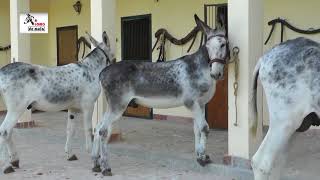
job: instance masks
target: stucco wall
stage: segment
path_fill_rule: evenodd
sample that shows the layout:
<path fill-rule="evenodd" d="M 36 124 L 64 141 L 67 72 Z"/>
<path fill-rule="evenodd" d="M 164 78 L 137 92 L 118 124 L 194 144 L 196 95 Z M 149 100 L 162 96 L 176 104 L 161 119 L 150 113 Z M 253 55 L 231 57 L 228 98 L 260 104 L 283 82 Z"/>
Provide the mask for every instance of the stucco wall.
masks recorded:
<path fill-rule="evenodd" d="M 282 1 L 274 0 L 264 0 L 264 30 L 265 28 L 264 34 L 265 40 L 269 33 L 271 27 L 267 25 L 268 21 L 279 17 L 284 18 L 293 25 L 300 28 L 305 29 L 312 28 L 310 27 L 316 28 L 320 28 L 320 23 L 319 21 L 320 13 L 319 9 L 320 5 L 320 0 L 299 1 L 301 0 L 280 0 Z M 304 35 L 294 32 L 287 28 L 286 28 L 284 32 L 284 40 L 292 39 L 301 36 L 308 37 L 319 42 L 320 42 L 320 34 L 314 35 Z M 280 25 L 278 25 L 274 33 L 269 42 L 265 47 L 265 50 L 280 42 Z"/>
<path fill-rule="evenodd" d="M 57 55 L 56 32 L 56 28 L 66 26 L 78 25 L 78 37 L 85 35 L 85 31 L 90 32 L 90 0 L 81 0 L 82 7 L 80 15 L 75 12 L 73 8 L 73 4 L 77 1 L 71 0 L 30 0 L 31 5 L 30 7 L 32 12 L 48 12 L 49 24 L 49 30 L 48 34 L 31 34 L 31 43 L 32 47 L 31 54 L 33 64 L 38 64 L 50 66 L 56 66 L 57 62 Z"/>
<path fill-rule="evenodd" d="M 49 34 L 44 33 L 42 34 L 38 33 L 40 34 L 32 34 L 30 35 L 31 53 L 31 61 L 33 64 L 48 65 L 48 58 L 49 50 L 48 46 L 49 40 Z M 30 0 L 30 11 L 34 13 L 40 12 L 39 13 L 50 11 L 49 10 L 49 0 Z M 50 19 L 49 17 L 49 21 L 50 23 Z"/>
<path fill-rule="evenodd" d="M 81 0 L 82 7 L 80 15 L 79 15 L 74 11 L 73 6 L 73 4 L 77 1 L 71 0 L 50 0 L 49 11 L 49 60 L 48 65 L 55 66 L 57 63 L 57 56 L 56 33 L 56 28 L 65 26 L 78 25 L 78 37 L 83 36 L 85 35 L 85 31 L 89 32 L 90 34 L 90 0 Z"/>
<path fill-rule="evenodd" d="M 6 46 L 10 44 L 10 1 L 8 0 L 2 0 L 0 8 L 0 46 Z M 0 67 L 1 67 L 10 62 L 10 56 L 11 58 L 10 52 L 11 54 L 10 50 L 8 51 L 1 51 L 0 54 Z M 0 96 L 0 111 L 4 110 L 5 108 L 5 107 Z"/>
<path fill-rule="evenodd" d="M 300 28 L 305 29 L 312 28 L 310 27 L 316 28 L 320 28 L 320 20 L 319 22 L 320 13 L 319 9 L 320 5 L 320 0 L 299 1 L 301 0 L 280 0 L 282 1 L 274 0 L 264 0 L 264 41 L 267 38 L 271 27 L 267 25 L 268 21 L 272 20 L 272 19 L 280 17 L 286 19 L 293 25 Z M 292 39 L 298 37 L 302 36 L 307 37 L 320 42 L 320 34 L 314 35 L 304 35 L 296 33 L 287 28 L 286 28 L 284 32 L 284 40 Z M 268 44 L 263 47 L 265 51 L 269 49 L 276 44 L 280 43 L 280 38 L 281 34 L 280 29 L 280 24 L 278 24 L 273 35 L 272 36 Z M 263 104 L 263 110 L 264 114 L 263 117 L 265 124 L 268 124 L 268 111 L 265 98 Z"/>
<path fill-rule="evenodd" d="M 0 8 L 0 46 L 6 46 L 10 44 L 10 1 L 8 0 L 2 0 Z M 8 51 L 1 51 L 0 54 L 0 67 L 1 67 L 6 64 L 10 61 L 10 50 Z"/>
<path fill-rule="evenodd" d="M 130 0 L 118 0 L 117 3 L 116 36 L 118 40 L 117 43 L 117 59 L 121 59 L 121 17 L 132 16 L 137 15 L 148 14 L 152 14 L 152 46 L 155 42 L 154 33 L 161 28 L 165 28 L 173 35 L 178 38 L 182 38 L 193 29 L 196 25 L 194 21 L 193 17 L 195 13 L 199 15 L 199 17 L 203 19 L 204 15 L 204 4 L 212 4 L 225 3 L 226 0 L 161 0 L 158 3 L 154 0 L 138 0 L 134 1 Z M 177 46 L 172 44 L 168 41 L 166 44 L 167 58 L 168 60 L 177 58 L 183 56 L 187 54 L 187 49 L 189 48 L 190 42 L 184 46 Z M 162 109 L 154 109 L 154 114 L 164 114 L 169 115 L 191 117 L 191 113 L 187 109 L 183 107 L 178 108 Z M 193 53 L 199 47 L 200 37 L 200 33 L 192 50 Z M 159 52 L 155 50 L 153 54 L 153 60 L 156 61 Z"/>

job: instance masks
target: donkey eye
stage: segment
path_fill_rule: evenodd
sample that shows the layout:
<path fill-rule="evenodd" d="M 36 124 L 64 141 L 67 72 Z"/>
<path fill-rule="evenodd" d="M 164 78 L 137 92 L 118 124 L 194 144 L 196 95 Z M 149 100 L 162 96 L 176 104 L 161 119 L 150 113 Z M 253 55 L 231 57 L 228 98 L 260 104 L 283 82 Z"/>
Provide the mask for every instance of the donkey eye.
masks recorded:
<path fill-rule="evenodd" d="M 223 44 L 222 43 L 221 48 L 224 48 L 225 46 L 225 44 Z"/>

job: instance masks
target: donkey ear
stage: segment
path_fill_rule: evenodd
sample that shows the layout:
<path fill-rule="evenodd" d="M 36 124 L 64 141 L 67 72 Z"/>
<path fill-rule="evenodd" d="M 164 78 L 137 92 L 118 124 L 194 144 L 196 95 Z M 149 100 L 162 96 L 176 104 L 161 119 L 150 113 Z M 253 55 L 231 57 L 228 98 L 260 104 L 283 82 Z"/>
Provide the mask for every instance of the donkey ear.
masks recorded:
<path fill-rule="evenodd" d="M 92 44 L 96 47 L 97 47 L 99 43 L 98 43 L 96 39 L 95 39 L 86 31 L 85 33 L 87 34 Z"/>
<path fill-rule="evenodd" d="M 197 24 L 197 27 L 198 25 L 207 36 L 208 36 L 211 30 L 211 28 L 202 21 L 200 19 L 197 15 L 196 13 L 194 16 L 196 24 Z"/>
<path fill-rule="evenodd" d="M 105 45 L 109 48 L 110 48 L 110 41 L 108 36 L 105 30 L 102 35 L 102 38 Z"/>

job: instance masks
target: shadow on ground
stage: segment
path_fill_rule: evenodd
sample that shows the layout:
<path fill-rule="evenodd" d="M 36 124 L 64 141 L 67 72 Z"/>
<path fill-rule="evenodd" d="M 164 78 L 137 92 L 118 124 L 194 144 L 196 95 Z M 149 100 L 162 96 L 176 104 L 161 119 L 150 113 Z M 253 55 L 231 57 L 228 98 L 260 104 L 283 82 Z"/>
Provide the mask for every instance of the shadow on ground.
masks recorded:
<path fill-rule="evenodd" d="M 109 146 L 110 150 L 110 162 L 114 176 L 110 177 L 103 177 L 98 173 L 92 173 L 91 170 L 92 165 L 90 155 L 85 152 L 83 125 L 82 119 L 77 118 L 76 133 L 73 145 L 75 153 L 80 160 L 71 162 L 66 161 L 64 150 L 64 146 L 66 134 L 66 121 L 67 115 L 64 111 L 57 113 L 37 113 L 32 116 L 38 127 L 31 129 L 14 129 L 14 142 L 16 143 L 21 162 L 21 169 L 16 169 L 15 173 L 8 175 L 0 174 L 0 180 L 11 179 L 9 180 L 32 179 L 58 180 L 67 179 L 81 180 L 94 179 L 121 179 L 125 180 L 130 179 L 161 180 L 165 179 L 174 180 L 192 180 L 201 178 L 201 180 L 248 180 L 252 179 L 252 171 L 231 168 L 221 165 L 223 156 L 227 153 L 227 131 L 211 131 L 208 140 L 208 147 L 207 151 L 215 163 L 205 168 L 200 167 L 196 162 L 194 153 L 193 126 L 191 123 L 180 123 L 168 121 L 163 121 L 147 120 L 132 118 L 124 118 L 120 121 L 120 125 L 123 136 L 122 142 L 113 143 Z M 320 134 L 319 130 L 311 130 L 296 136 L 298 137 L 290 151 L 288 166 L 284 172 L 285 176 L 284 179 L 317 179 L 319 174 L 320 160 Z"/>

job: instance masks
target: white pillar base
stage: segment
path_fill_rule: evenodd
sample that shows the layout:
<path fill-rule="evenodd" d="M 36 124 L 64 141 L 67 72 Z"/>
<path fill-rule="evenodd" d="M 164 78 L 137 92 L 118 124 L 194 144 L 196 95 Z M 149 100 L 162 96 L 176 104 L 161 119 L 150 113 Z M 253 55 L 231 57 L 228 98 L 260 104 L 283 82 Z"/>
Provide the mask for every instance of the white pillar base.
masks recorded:
<path fill-rule="evenodd" d="M 102 34 L 105 30 L 106 31 L 109 38 L 111 44 L 111 48 L 114 54 L 116 53 L 114 53 L 116 49 L 115 33 L 116 5 L 116 0 L 91 0 L 91 35 L 100 42 L 102 42 Z M 97 122 L 103 119 L 103 115 L 106 109 L 106 103 L 103 97 L 103 91 L 102 93 L 97 101 L 95 105 L 93 120 L 92 119 L 93 126 L 95 129 Z M 121 138 L 121 134 L 118 122 L 113 123 L 113 130 L 112 134 L 111 139 L 116 140 Z"/>
<path fill-rule="evenodd" d="M 239 60 L 239 84 L 237 100 L 238 104 L 238 117 L 235 117 L 235 104 L 234 106 L 235 98 L 233 88 L 229 88 L 228 95 L 229 112 L 228 113 L 229 120 L 228 139 L 228 155 L 231 157 L 238 157 L 246 159 L 250 159 L 255 152 L 261 140 L 262 135 L 260 127 L 256 140 L 250 133 L 249 105 L 249 101 L 251 90 L 252 73 L 256 63 L 262 54 L 263 46 L 263 0 L 228 0 L 228 21 L 229 37 L 231 45 L 231 49 L 236 46 L 240 47 Z M 234 79 L 234 65 L 232 64 L 228 67 L 229 73 L 229 87 L 233 87 Z M 259 120 L 261 123 L 262 114 L 260 106 L 259 111 Z M 237 118 L 238 120 L 238 126 L 233 125 Z M 261 94 L 258 93 L 258 99 L 261 99 Z"/>

